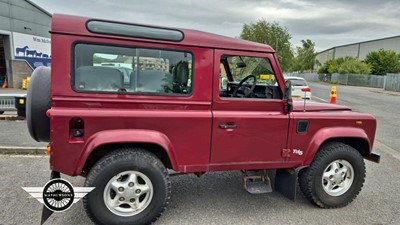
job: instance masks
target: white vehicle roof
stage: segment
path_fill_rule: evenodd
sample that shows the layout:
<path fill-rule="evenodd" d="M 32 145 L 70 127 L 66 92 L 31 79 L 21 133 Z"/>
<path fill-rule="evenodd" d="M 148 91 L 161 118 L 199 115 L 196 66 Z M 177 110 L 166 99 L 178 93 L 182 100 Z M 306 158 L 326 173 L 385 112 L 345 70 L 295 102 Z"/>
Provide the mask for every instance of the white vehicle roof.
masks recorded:
<path fill-rule="evenodd" d="M 287 80 L 305 80 L 305 79 L 301 77 L 297 77 L 289 76 L 288 77 L 284 77 L 286 81 Z"/>

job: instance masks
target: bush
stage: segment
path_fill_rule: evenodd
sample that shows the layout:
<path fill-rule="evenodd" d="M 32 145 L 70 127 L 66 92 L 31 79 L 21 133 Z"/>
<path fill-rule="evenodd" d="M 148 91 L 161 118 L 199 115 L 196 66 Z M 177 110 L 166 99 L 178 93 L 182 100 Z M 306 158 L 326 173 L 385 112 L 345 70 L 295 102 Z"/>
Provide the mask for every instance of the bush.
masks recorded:
<path fill-rule="evenodd" d="M 399 73 L 400 71 L 400 55 L 395 52 L 391 50 L 387 50 L 381 49 L 378 51 L 370 52 L 366 57 L 365 62 L 371 65 L 372 70 L 372 74 L 379 75 L 385 75 L 388 73 Z"/>
<path fill-rule="evenodd" d="M 360 61 L 354 58 L 349 57 L 345 57 L 345 58 L 332 59 L 325 62 L 318 71 L 318 73 L 323 74 L 331 74 L 335 73 L 346 74 L 370 74 L 371 70 L 371 67 L 367 64 Z"/>
<path fill-rule="evenodd" d="M 343 74 L 370 74 L 371 70 L 370 66 L 367 64 L 353 58 L 346 60 L 342 63 L 340 65 L 338 69 L 338 73 Z"/>

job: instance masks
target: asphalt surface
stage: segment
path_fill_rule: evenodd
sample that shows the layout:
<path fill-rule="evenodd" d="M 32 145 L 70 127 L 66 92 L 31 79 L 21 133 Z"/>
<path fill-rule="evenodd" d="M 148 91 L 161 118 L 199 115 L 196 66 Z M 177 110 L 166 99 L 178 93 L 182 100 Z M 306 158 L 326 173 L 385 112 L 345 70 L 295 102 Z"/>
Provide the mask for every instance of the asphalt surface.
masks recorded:
<path fill-rule="evenodd" d="M 8 120 L 0 120 L 0 147 L 2 146 L 13 147 L 11 146 L 26 147 L 46 147 L 46 143 L 37 142 L 33 139 L 32 139 L 30 135 L 27 127 L 26 120 L 14 120 L 16 121 Z"/>
<path fill-rule="evenodd" d="M 397 187 L 400 187 L 400 164 L 398 160 L 383 152 L 383 158 L 381 164 L 367 162 L 367 175 L 364 187 L 359 196 L 348 206 L 338 209 L 320 209 L 308 201 L 302 194 L 298 193 L 299 200 L 295 203 L 276 193 L 257 195 L 248 194 L 243 188 L 242 177 L 239 172 L 217 173 L 211 173 L 198 178 L 193 175 L 184 175 L 171 177 L 172 183 L 172 195 L 171 201 L 165 212 L 155 224 L 159 225 L 164 224 L 172 225 L 183 224 L 193 225 L 202 224 L 216 224 L 220 225 L 229 224 L 294 224 L 298 225 L 323 224 L 329 225 L 356 224 L 399 224 L 400 204 L 400 194 Z M 41 213 L 41 204 L 20 187 L 35 187 L 44 185 L 47 181 L 50 173 L 47 156 L 30 156 L 32 157 L 0 155 L 0 224 L 4 225 L 15 224 L 39 224 Z M 74 224 L 91 224 L 83 209 L 81 200 L 65 212 L 53 214 L 45 224 L 69 225 Z M 72 177 L 62 176 L 78 187 L 83 185 L 84 179 L 79 177 Z"/>
<path fill-rule="evenodd" d="M 399 132 L 399 124 L 400 96 L 395 93 L 386 92 L 376 89 L 338 86 L 338 103 L 351 106 L 354 110 L 371 113 L 377 117 L 378 121 L 377 143 L 374 150 L 382 154 L 382 160 L 380 164 L 366 162 L 367 170 L 366 181 L 360 194 L 353 203 L 343 208 L 326 210 L 316 207 L 304 197 L 302 193 L 298 191 L 298 201 L 295 203 L 275 192 L 261 195 L 251 195 L 243 189 L 242 175 L 238 172 L 218 173 L 211 173 L 198 178 L 193 175 L 172 176 L 172 192 L 171 201 L 166 211 L 155 224 L 286 224 L 369 224 L 400 224 L 400 193 L 397 188 L 400 184 L 400 173 Z M 17 224 L 39 224 L 41 215 L 41 204 L 20 187 L 37 187 L 42 186 L 49 180 L 50 170 L 47 156 L 30 156 L 0 155 L 0 225 Z M 37 143 L 30 138 L 24 121 L 8 121 L 0 120 L 0 139 L 1 145 L 30 146 L 46 146 L 42 143 Z M 67 211 L 53 214 L 46 224 L 92 224 L 86 215 L 80 200 Z M 315 101 L 325 101 L 329 100 L 330 85 L 311 83 L 312 90 Z M 84 179 L 80 177 L 72 177 L 62 176 L 77 187 L 83 186 Z"/>
<path fill-rule="evenodd" d="M 33 139 L 31 137 L 28 130 L 26 120 L 22 118 L 18 118 L 16 111 L 7 111 L 3 113 L 5 114 L 0 115 L 0 153 L 4 149 L 11 149 L 17 147 L 21 149 L 32 150 L 38 148 L 46 147 L 46 143 L 37 142 Z M 21 150 L 16 150 L 17 152 Z"/>
<path fill-rule="evenodd" d="M 375 88 L 371 88 L 347 86 L 343 86 L 337 85 L 337 104 L 346 105 L 351 107 L 355 111 L 369 113 L 376 117 L 378 126 L 377 127 L 376 140 L 399 152 L 400 152 L 400 92 L 390 92 Z M 309 83 L 312 90 L 313 100 L 322 102 L 331 100 L 329 96 L 332 85 L 317 83 Z"/>

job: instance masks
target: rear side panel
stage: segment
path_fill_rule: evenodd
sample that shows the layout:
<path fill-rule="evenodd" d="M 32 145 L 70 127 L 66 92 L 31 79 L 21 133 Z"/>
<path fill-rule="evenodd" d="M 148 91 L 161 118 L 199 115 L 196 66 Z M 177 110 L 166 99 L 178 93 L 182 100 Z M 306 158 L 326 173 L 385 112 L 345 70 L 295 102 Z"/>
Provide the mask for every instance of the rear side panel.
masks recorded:
<path fill-rule="evenodd" d="M 210 156 L 211 120 L 211 100 L 212 66 L 209 58 L 213 58 L 213 51 L 205 48 L 183 47 L 179 49 L 191 52 L 196 60 L 193 77 L 194 89 L 191 96 L 173 96 L 101 93 L 103 94 L 76 92 L 72 89 L 71 84 L 74 69 L 71 65 L 74 59 L 73 51 L 75 43 L 101 43 L 105 45 L 113 45 L 133 47 L 168 49 L 174 50 L 174 48 L 166 44 L 154 44 L 101 38 L 79 37 L 52 33 L 52 40 L 52 52 L 53 60 L 52 69 L 52 95 L 53 105 L 51 111 L 51 140 L 52 148 L 51 163 L 52 169 L 70 175 L 77 175 L 76 169 L 81 161 L 85 151 L 92 151 L 86 148 L 87 140 L 102 131 L 113 130 L 150 130 L 163 134 L 170 140 L 173 151 L 175 162 L 172 162 L 174 169 L 184 172 L 202 171 L 207 170 Z M 73 137 L 73 129 L 71 121 L 75 121 L 77 117 L 84 122 L 84 136 L 78 139 Z M 138 142 L 137 138 L 125 137 L 126 142 Z M 121 132 L 121 136 L 130 134 Z M 146 139 L 141 141 L 146 143 Z"/>

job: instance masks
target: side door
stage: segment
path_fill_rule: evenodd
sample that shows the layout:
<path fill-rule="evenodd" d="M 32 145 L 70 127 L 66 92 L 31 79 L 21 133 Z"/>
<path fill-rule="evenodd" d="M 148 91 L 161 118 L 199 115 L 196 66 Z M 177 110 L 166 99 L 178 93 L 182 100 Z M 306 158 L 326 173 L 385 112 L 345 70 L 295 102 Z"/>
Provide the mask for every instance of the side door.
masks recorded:
<path fill-rule="evenodd" d="M 282 99 L 283 85 L 284 81 L 278 66 L 274 61 L 274 55 L 265 53 L 251 53 L 238 51 L 216 50 L 214 60 L 213 104 L 212 108 L 213 114 L 213 121 L 210 170 L 249 169 L 257 169 L 273 167 L 284 160 L 281 153 L 287 144 L 289 123 L 289 114 L 284 112 L 284 103 Z M 255 88 L 249 96 L 242 94 L 238 96 L 231 96 L 241 79 L 251 74 L 257 78 Z M 250 79 L 242 85 L 252 88 L 254 81 Z"/>

